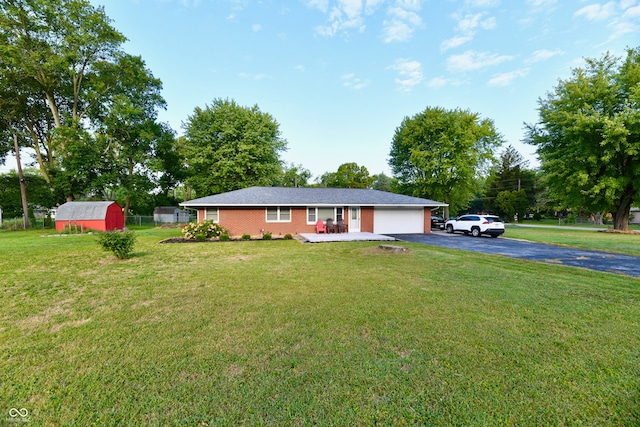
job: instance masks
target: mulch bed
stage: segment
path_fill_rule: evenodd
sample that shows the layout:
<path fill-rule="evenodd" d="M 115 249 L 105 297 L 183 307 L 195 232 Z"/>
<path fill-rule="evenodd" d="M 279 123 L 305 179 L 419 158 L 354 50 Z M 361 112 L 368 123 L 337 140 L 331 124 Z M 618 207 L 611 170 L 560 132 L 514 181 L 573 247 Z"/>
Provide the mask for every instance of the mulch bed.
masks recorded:
<path fill-rule="evenodd" d="M 169 243 L 202 243 L 221 242 L 221 240 L 216 238 L 216 239 L 197 240 L 187 239 L 183 237 L 174 237 L 172 238 L 165 239 L 159 242 L 160 244 Z M 227 241 L 246 241 L 267 240 L 265 239 L 253 238 L 249 239 L 232 238 Z M 285 240 L 281 237 L 274 237 L 270 240 Z"/>
<path fill-rule="evenodd" d="M 634 230 L 629 230 L 623 231 L 625 230 L 606 229 L 601 231 L 608 233 L 621 234 L 633 234 L 640 235 L 640 231 Z"/>

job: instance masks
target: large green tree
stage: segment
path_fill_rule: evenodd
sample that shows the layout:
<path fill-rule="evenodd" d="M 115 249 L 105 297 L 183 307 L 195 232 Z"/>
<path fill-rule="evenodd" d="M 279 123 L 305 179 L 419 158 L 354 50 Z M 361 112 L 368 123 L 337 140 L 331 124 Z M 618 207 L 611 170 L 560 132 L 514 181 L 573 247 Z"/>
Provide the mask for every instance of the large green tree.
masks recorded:
<path fill-rule="evenodd" d="M 528 126 L 528 141 L 536 146 L 549 189 L 565 201 L 565 207 L 596 212 L 611 212 L 616 230 L 627 230 L 630 210 L 640 191 L 640 48 L 628 49 L 626 58 L 617 58 L 607 53 L 601 59 L 586 59 L 586 66 L 573 69 L 570 77 L 560 81 L 553 91 L 539 101 L 539 123 Z"/>
<path fill-rule="evenodd" d="M 309 181 L 312 176 L 311 172 L 300 164 L 298 165 L 291 164 L 283 166 L 282 175 L 277 184 L 278 186 L 291 187 L 309 187 Z"/>
<path fill-rule="evenodd" d="M 15 171 L 11 171 L 5 174 L 0 174 L 0 207 L 2 207 L 4 219 L 19 217 L 25 214 L 21 202 L 21 193 L 18 173 Z M 49 186 L 38 171 L 31 168 L 24 169 L 23 179 L 29 192 L 29 207 L 31 211 L 34 208 L 51 208 L 55 207 L 57 200 L 56 195 L 50 191 Z"/>
<path fill-rule="evenodd" d="M 422 112 L 410 117 L 406 117 L 395 131 L 390 152 L 389 163 L 400 190 L 405 194 L 443 201 L 449 204 L 453 213 L 466 206 L 473 197 L 477 186 L 476 177 L 485 170 L 494 160 L 493 151 L 504 142 L 502 137 L 496 130 L 492 121 L 488 119 L 481 119 L 479 115 L 466 110 L 448 110 L 437 107 L 428 107 Z"/>
<path fill-rule="evenodd" d="M 25 141 L 33 151 L 44 179 L 53 186 L 52 172 L 58 167 L 57 157 L 66 155 L 67 140 L 73 132 L 61 128 L 67 127 L 74 131 L 80 130 L 79 125 L 92 119 L 90 112 L 105 105 L 116 78 L 117 68 L 115 59 L 125 38 L 112 27 L 102 8 L 95 8 L 86 0 L 5 0 L 0 6 L 0 83 L 19 82 L 22 93 L 27 94 L 38 114 L 26 113 L 19 124 Z"/>
<path fill-rule="evenodd" d="M 161 84 L 146 68 L 141 58 L 126 54 L 121 47 L 126 38 L 113 28 L 102 7 L 95 7 L 87 0 L 7 0 L 0 3 L 0 85 L 4 102 L 0 100 L 0 116 L 17 104 L 21 107 L 18 114 L 13 114 L 8 125 L 12 131 L 18 134 L 21 142 L 33 151 L 42 176 L 51 187 L 63 191 L 67 199 L 82 196 L 115 194 L 116 187 L 122 187 L 127 201 L 135 191 L 147 194 L 152 186 L 146 164 L 154 154 L 154 142 L 162 131 L 156 121 L 156 110 L 165 106 L 160 94 Z"/>
<path fill-rule="evenodd" d="M 232 100 L 224 99 L 216 99 L 204 108 L 197 107 L 192 115 L 188 117 L 184 127 L 187 140 L 185 151 L 186 163 L 190 174 L 188 181 L 199 196 L 219 193 L 257 185 L 268 186 L 278 182 L 282 171 L 282 162 L 279 154 L 285 150 L 287 143 L 281 136 L 278 122 L 269 114 L 261 111 L 258 106 L 244 107 Z"/>
<path fill-rule="evenodd" d="M 341 164 L 338 168 L 336 172 L 327 172 L 320 177 L 320 184 L 325 187 L 336 188 L 369 188 L 373 181 L 366 167 L 365 167 L 352 162 Z"/>
<path fill-rule="evenodd" d="M 528 163 L 524 158 L 513 146 L 509 145 L 500 155 L 498 162 L 490 171 L 485 184 L 485 197 L 487 201 L 486 206 L 497 213 L 506 215 L 511 219 L 516 212 L 522 218 L 530 206 L 534 206 L 536 193 L 536 171 L 527 169 Z M 509 195 L 503 194 L 498 202 L 497 198 L 500 193 L 514 193 Z M 511 203 L 517 201 L 517 207 Z M 521 191 L 524 192 L 521 194 L 515 194 Z M 508 206 L 508 210 L 504 208 Z"/>

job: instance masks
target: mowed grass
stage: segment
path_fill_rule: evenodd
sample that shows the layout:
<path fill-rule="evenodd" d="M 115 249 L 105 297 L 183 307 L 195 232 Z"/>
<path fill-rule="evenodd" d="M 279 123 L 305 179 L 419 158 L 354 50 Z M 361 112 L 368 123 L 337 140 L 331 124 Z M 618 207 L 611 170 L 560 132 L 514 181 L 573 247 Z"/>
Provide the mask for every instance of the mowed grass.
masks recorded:
<path fill-rule="evenodd" d="M 0 419 L 10 421 L 9 408 L 27 408 L 30 425 L 356 425 L 532 425 L 640 425 L 640 279 L 406 243 L 408 254 L 381 251 L 376 242 L 305 244 L 295 241 L 267 241 L 179 244 L 157 244 L 164 238 L 177 234 L 176 230 L 139 230 L 134 257 L 121 261 L 99 249 L 94 236 L 41 237 L 39 232 L 0 233 L 0 288 L 3 294 L 0 315 Z"/>
<path fill-rule="evenodd" d="M 506 237 L 523 239 L 538 242 L 548 243 L 585 249 L 619 253 L 640 256 L 640 232 L 633 234 L 619 234 L 595 231 L 575 230 L 568 228 L 564 229 L 533 227 L 531 228 L 508 225 L 505 234 Z"/>

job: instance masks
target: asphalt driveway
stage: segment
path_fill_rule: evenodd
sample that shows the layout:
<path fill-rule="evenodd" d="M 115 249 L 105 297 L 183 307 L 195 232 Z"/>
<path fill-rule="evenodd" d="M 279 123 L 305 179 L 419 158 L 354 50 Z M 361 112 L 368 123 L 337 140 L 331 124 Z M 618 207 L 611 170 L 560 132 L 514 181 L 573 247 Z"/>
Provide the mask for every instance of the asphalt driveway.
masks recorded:
<path fill-rule="evenodd" d="M 429 234 L 395 234 L 390 236 L 402 241 L 426 244 L 450 248 L 490 254 L 495 254 L 541 262 L 571 266 L 606 272 L 626 275 L 634 277 L 640 277 L 640 257 L 570 248 L 538 243 L 529 242 L 501 237 L 497 238 L 483 237 L 476 238 L 460 234 L 448 234 L 443 231 L 435 231 Z"/>

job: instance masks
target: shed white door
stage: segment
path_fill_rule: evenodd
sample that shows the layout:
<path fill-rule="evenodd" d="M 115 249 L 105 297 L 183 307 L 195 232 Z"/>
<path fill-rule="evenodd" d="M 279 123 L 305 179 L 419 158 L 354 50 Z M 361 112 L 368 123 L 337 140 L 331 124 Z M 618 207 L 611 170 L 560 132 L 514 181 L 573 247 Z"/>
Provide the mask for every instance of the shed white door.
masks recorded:
<path fill-rule="evenodd" d="M 415 233 L 424 233 L 424 210 L 421 206 L 420 208 L 374 208 L 374 233 L 379 234 L 392 234 Z"/>

